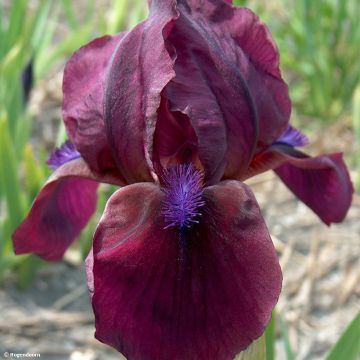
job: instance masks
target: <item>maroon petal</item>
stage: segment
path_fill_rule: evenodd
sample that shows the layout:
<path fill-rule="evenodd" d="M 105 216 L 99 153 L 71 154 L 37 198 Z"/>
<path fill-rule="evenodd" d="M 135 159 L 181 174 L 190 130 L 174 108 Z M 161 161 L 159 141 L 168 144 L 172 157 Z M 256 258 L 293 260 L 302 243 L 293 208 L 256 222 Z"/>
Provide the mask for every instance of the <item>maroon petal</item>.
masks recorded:
<path fill-rule="evenodd" d="M 153 158 L 153 162 L 157 173 L 161 174 L 164 168 L 167 168 L 178 164 L 191 163 L 198 163 L 198 143 L 196 135 L 188 116 L 180 112 L 171 112 L 168 107 L 168 100 L 162 97 L 160 106 L 158 110 L 158 117 L 154 135 Z"/>
<path fill-rule="evenodd" d="M 255 199 L 248 187 L 240 182 L 230 181 L 204 189 L 205 205 L 200 223 L 189 230 L 180 231 L 175 228 L 167 228 L 162 215 L 163 193 L 155 184 L 139 184 L 127 186 L 115 193 L 109 201 L 94 237 L 93 279 L 94 291 L 92 301 L 96 319 L 96 338 L 116 348 L 129 359 L 167 360 L 172 359 L 202 359 L 225 360 L 231 359 L 263 333 L 280 293 L 282 277 L 275 250 Z"/>
<path fill-rule="evenodd" d="M 75 52 L 67 63 L 64 71 L 63 88 L 64 99 L 63 100 L 63 116 L 69 137 L 83 157 L 94 170 L 104 172 L 108 171 L 112 172 L 116 171 L 106 135 L 103 112 L 104 82 L 107 68 L 112 54 L 124 33 L 114 36 L 105 36 L 92 41 Z"/>
<path fill-rule="evenodd" d="M 285 128 L 289 118 L 291 106 L 286 85 L 282 80 L 279 69 L 279 58 L 277 49 L 268 30 L 250 10 L 243 8 L 236 8 L 222 1 L 195 0 L 186 2 L 179 1 L 178 8 L 181 14 L 168 40 L 175 46 L 177 56 L 175 65 L 176 77 L 166 88 L 166 93 L 172 104 L 174 110 L 179 109 L 190 117 L 199 141 L 199 157 L 204 166 L 208 183 L 213 183 L 220 179 L 224 172 L 226 177 L 235 178 L 247 169 L 256 146 L 261 147 L 271 144 L 279 137 Z"/>
<path fill-rule="evenodd" d="M 291 191 L 317 214 L 325 224 L 342 222 L 351 204 L 353 188 L 347 168 L 340 153 L 319 156 L 313 158 L 286 145 L 274 145 L 264 152 L 257 155 L 253 160 L 244 178 L 250 177 L 268 170 L 273 169 Z"/>
<path fill-rule="evenodd" d="M 276 173 L 293 193 L 316 213 L 320 217 L 322 221 L 328 225 L 331 223 L 338 223 L 343 221 L 351 204 L 353 191 L 353 187 L 349 175 L 347 168 L 343 160 L 341 152 L 333 154 L 304 159 L 293 159 L 275 169 Z"/>
<path fill-rule="evenodd" d="M 67 163 L 57 169 L 49 179 L 36 198 L 28 215 L 21 225 L 17 228 L 13 235 L 14 250 L 16 254 L 34 253 L 47 260 L 58 260 L 62 258 L 64 253 L 85 226 L 96 208 L 96 193 L 98 185 L 98 181 L 104 181 L 117 184 L 121 184 L 120 180 L 113 178 L 101 178 L 95 175 L 80 157 Z"/>
<path fill-rule="evenodd" d="M 176 17 L 175 2 L 170 0 L 152 0 L 150 8 L 150 14 L 147 20 L 141 23 L 125 36 L 116 49 L 106 83 L 105 112 L 107 132 L 118 167 L 129 183 L 140 181 L 151 181 L 152 177 L 150 173 L 152 166 L 151 161 L 152 155 L 153 137 L 160 100 L 160 92 L 175 74 L 173 68 L 173 60 L 168 53 L 165 41 Z"/>

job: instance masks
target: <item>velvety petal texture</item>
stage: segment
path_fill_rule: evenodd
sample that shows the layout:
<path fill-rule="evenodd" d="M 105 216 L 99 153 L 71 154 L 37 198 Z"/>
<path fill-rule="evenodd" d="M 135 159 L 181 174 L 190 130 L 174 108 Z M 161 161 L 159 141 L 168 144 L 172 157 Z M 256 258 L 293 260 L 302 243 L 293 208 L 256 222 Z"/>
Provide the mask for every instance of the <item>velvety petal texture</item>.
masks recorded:
<path fill-rule="evenodd" d="M 94 40 L 77 50 L 72 56 L 65 66 L 63 82 L 63 116 L 68 135 L 82 156 L 88 163 L 92 169 L 101 172 L 116 172 L 116 167 L 110 149 L 106 134 L 105 127 L 103 110 L 104 92 L 104 83 L 108 67 L 112 54 L 119 42 L 125 34 L 122 33 L 116 36 L 105 36 Z"/>
<path fill-rule="evenodd" d="M 152 160 L 154 165 L 155 170 L 159 175 L 167 168 L 178 164 L 193 163 L 198 163 L 199 167 L 201 167 L 198 156 L 198 142 L 197 137 L 188 116 L 178 111 L 174 112 L 169 110 L 169 101 L 163 97 L 162 98 L 158 113 L 157 123 L 154 135 L 153 158 Z"/>
<path fill-rule="evenodd" d="M 313 158 L 291 158 L 284 164 L 275 169 L 276 173 L 290 190 L 302 201 L 308 206 L 320 217 L 322 221 L 328 225 L 331 223 L 338 223 L 343 221 L 351 204 L 353 191 L 352 183 L 341 153 L 335 153 L 333 154 L 320 156 Z"/>
<path fill-rule="evenodd" d="M 96 337 L 101 341 L 111 345 L 123 353 L 128 359 L 167 360 L 199 359 L 230 360 L 263 333 L 280 293 L 282 277 L 275 250 L 255 199 L 248 187 L 240 182 L 228 181 L 204 189 L 204 206 L 200 222 L 189 229 L 166 228 L 162 211 L 164 194 L 156 184 L 142 183 L 125 187 L 116 192 L 110 199 L 95 234 L 93 248 L 93 256 L 88 259 L 88 273 L 93 265 L 93 278 L 90 272 L 89 285 L 94 292 L 92 300 L 96 321 Z"/>
<path fill-rule="evenodd" d="M 188 115 L 198 137 L 199 157 L 205 171 L 205 175 L 208 184 L 214 183 L 220 179 L 224 173 L 226 178 L 235 178 L 246 171 L 256 148 L 272 144 L 280 135 L 286 127 L 290 114 L 291 106 L 286 85 L 283 81 L 279 69 L 279 58 L 277 49 L 266 26 L 260 22 L 257 16 L 246 8 L 237 8 L 223 1 L 180 0 L 177 5 L 180 15 L 168 39 L 175 48 L 176 56 L 175 68 L 176 76 L 166 88 L 165 96 L 170 100 L 173 110 L 179 110 Z"/>
<path fill-rule="evenodd" d="M 122 181 L 116 178 L 101 178 L 91 171 L 82 158 L 78 158 L 67 163 L 59 167 L 48 180 L 37 196 L 28 215 L 21 225 L 17 228 L 13 235 L 14 250 L 16 254 L 34 253 L 47 260 L 59 260 L 63 257 L 64 253 L 85 226 L 95 210 L 96 206 L 98 181 L 102 181 L 120 185 Z"/>
<path fill-rule="evenodd" d="M 148 18 L 137 26 L 123 38 L 117 47 L 113 57 L 110 70 L 107 77 L 105 103 L 105 116 L 107 133 L 117 165 L 121 172 L 129 183 L 140 181 L 151 181 L 152 158 L 153 136 L 155 129 L 157 114 L 161 99 L 160 94 L 164 87 L 175 75 L 173 68 L 173 60 L 167 49 L 166 40 L 175 20 L 178 15 L 175 5 L 175 1 L 167 0 L 152 0 L 150 7 L 150 13 Z"/>
<path fill-rule="evenodd" d="M 352 201 L 353 188 L 347 168 L 345 164 L 341 153 L 337 153 L 319 156 L 313 158 L 285 144 L 277 144 L 270 147 L 265 151 L 255 156 L 243 180 L 249 177 L 254 176 L 267 170 L 274 169 L 276 173 L 293 193 L 319 216 L 323 222 L 327 224 L 340 222 L 344 219 Z"/>

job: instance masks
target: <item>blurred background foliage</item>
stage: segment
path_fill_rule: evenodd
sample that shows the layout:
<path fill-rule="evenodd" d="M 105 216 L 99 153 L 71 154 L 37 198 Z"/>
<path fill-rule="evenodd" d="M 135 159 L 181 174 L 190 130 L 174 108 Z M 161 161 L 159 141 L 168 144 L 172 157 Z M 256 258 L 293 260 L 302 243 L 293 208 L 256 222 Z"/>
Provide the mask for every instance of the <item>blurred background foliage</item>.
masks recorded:
<path fill-rule="evenodd" d="M 47 265 L 34 256 L 13 256 L 11 234 L 27 213 L 36 194 L 50 173 L 45 163 L 49 149 L 49 145 L 42 144 L 36 132 L 33 116 L 27 105 L 28 88 L 61 72 L 66 60 L 75 50 L 95 37 L 116 32 L 130 28 L 147 16 L 146 0 L 84 0 L 77 2 L 69 0 L 53 1 L 1 0 L 0 5 L 0 281 L 9 271 L 17 273 L 20 287 L 29 284 L 36 268 Z M 275 0 L 269 1 L 251 0 L 235 0 L 234 4 L 250 7 L 268 25 L 279 48 L 281 56 L 281 69 L 288 83 L 294 107 L 292 122 L 302 127 L 309 136 L 338 123 L 354 134 L 355 143 L 350 145 L 350 152 L 346 154 L 350 166 L 360 172 L 360 68 L 359 64 L 360 48 L 360 0 L 323 0 L 319 1 L 303 0 Z M 74 252 L 80 259 L 87 253 L 96 221 L 96 215 L 82 235 L 82 240 L 75 245 Z M 59 115 L 52 146 L 59 146 L 66 137 Z M 113 189 L 109 187 L 102 187 L 99 196 L 99 214 Z M 267 343 L 274 335 L 271 325 L 267 332 Z M 280 318 L 279 325 L 286 341 L 286 332 Z M 287 353 L 289 359 L 294 358 L 288 343 Z M 359 316 L 354 325 L 359 333 Z M 348 354 L 343 359 L 351 359 Z"/>

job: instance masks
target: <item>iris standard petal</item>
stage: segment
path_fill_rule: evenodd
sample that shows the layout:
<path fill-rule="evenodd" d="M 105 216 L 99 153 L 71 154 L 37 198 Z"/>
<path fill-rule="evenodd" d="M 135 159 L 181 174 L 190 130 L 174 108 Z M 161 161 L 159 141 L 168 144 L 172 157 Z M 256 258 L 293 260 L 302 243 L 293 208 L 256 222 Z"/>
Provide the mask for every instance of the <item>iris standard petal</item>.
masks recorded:
<path fill-rule="evenodd" d="M 104 90 L 104 83 L 107 69 L 113 52 L 124 33 L 114 36 L 105 36 L 94 40 L 77 50 L 72 56 L 65 66 L 63 82 L 63 116 L 65 124 L 69 137 L 83 157 L 94 170 L 104 172 L 116 172 L 116 167 L 110 149 L 106 134 L 105 127 L 103 110 Z"/>
<path fill-rule="evenodd" d="M 162 97 L 160 106 L 158 110 L 158 117 L 154 135 L 153 156 L 153 163 L 157 174 L 161 174 L 164 169 L 177 164 L 192 163 L 198 163 L 198 143 L 197 138 L 188 116 L 180 112 L 170 112 L 169 107 L 168 100 Z"/>
<path fill-rule="evenodd" d="M 323 222 L 327 224 L 340 222 L 344 219 L 351 204 L 353 189 L 349 174 L 341 153 L 336 153 L 314 157 L 310 157 L 302 152 L 296 150 L 290 146 L 277 144 L 270 147 L 265 151 L 255 156 L 243 180 L 268 170 L 273 169 L 291 191 L 317 214 Z"/>
<path fill-rule="evenodd" d="M 106 83 L 105 108 L 105 116 L 107 132 L 118 167 L 129 183 L 141 181 L 151 181 L 153 136 L 157 117 L 157 111 L 160 105 L 160 94 L 164 87 L 175 75 L 173 68 L 173 60 L 167 49 L 166 39 L 178 14 L 175 8 L 175 1 L 167 0 L 152 0 L 149 17 L 137 26 L 125 36 L 115 51 Z"/>
<path fill-rule="evenodd" d="M 232 358 L 263 333 L 280 293 L 282 276 L 275 250 L 255 199 L 248 187 L 240 182 L 230 181 L 204 189 L 204 202 L 200 223 L 181 230 L 171 227 L 166 229 L 162 211 L 165 195 L 155 184 L 143 183 L 124 187 L 110 198 L 94 237 L 93 279 L 94 291 L 92 300 L 96 321 L 96 338 L 116 348 L 129 359 L 168 360 L 199 359 L 227 360 Z"/>
<path fill-rule="evenodd" d="M 177 56 L 175 64 L 176 76 L 166 88 L 166 95 L 170 100 L 174 110 L 178 109 L 190 117 L 199 141 L 199 156 L 205 170 L 205 177 L 208 183 L 214 183 L 220 179 L 225 171 L 225 178 L 236 178 L 247 169 L 256 147 L 261 147 L 272 144 L 280 135 L 288 122 L 291 108 L 287 86 L 282 80 L 279 69 L 279 57 L 277 49 L 266 26 L 260 22 L 257 16 L 248 9 L 234 7 L 222 1 L 208 1 L 191 0 L 177 2 L 180 15 L 168 40 L 174 45 Z"/>
<path fill-rule="evenodd" d="M 60 260 L 67 249 L 83 229 L 94 212 L 96 207 L 96 193 L 99 181 L 107 182 L 120 185 L 124 183 L 120 179 L 111 177 L 102 178 L 91 171 L 82 158 L 78 158 L 59 167 L 48 180 L 37 196 L 27 217 L 16 230 L 13 235 L 14 250 L 16 254 L 34 253 L 47 260 Z"/>

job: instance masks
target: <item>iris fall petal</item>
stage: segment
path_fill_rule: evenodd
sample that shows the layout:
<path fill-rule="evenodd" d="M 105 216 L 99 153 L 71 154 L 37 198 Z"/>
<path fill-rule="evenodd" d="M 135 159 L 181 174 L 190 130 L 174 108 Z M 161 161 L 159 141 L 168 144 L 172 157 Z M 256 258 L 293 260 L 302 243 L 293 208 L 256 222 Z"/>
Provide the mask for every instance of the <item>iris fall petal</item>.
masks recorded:
<path fill-rule="evenodd" d="M 317 214 L 323 222 L 327 224 L 340 222 L 344 219 L 352 201 L 353 188 L 347 168 L 340 153 L 310 157 L 290 146 L 277 144 L 270 147 L 265 151 L 255 156 L 248 170 L 243 179 L 253 176 L 268 170 L 273 169 L 291 191 Z"/>
<path fill-rule="evenodd" d="M 78 158 L 67 163 L 59 167 L 49 179 L 37 196 L 28 215 L 21 225 L 17 228 L 13 235 L 14 250 L 16 254 L 34 253 L 47 260 L 60 260 L 67 249 L 79 234 L 84 227 L 95 210 L 96 205 L 98 181 L 102 181 L 120 185 L 122 183 L 120 179 L 116 178 L 101 178 L 92 172 L 82 158 Z"/>
<path fill-rule="evenodd" d="M 93 248 L 93 278 L 88 279 L 94 291 L 92 301 L 96 319 L 96 338 L 120 350 L 129 359 L 212 359 L 224 360 L 231 359 L 263 333 L 280 293 L 282 277 L 275 250 L 255 199 L 248 187 L 240 182 L 228 181 L 204 189 L 204 205 L 200 222 L 189 229 L 181 231 L 175 228 L 164 229 L 165 225 L 161 210 L 165 195 L 156 184 L 137 184 L 122 188 L 110 199 L 95 234 Z"/>

